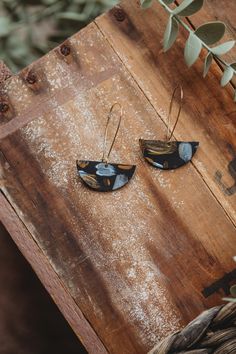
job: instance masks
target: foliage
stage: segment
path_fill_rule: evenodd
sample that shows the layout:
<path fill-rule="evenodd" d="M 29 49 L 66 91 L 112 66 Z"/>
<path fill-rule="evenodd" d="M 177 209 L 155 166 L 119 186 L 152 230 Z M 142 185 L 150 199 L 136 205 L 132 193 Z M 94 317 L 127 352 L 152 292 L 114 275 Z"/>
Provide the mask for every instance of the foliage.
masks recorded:
<path fill-rule="evenodd" d="M 221 81 L 221 86 L 224 87 L 231 81 L 236 72 L 236 62 L 230 63 L 226 62 L 220 57 L 230 51 L 235 46 L 235 41 L 231 40 L 219 45 L 215 44 L 222 39 L 225 33 L 226 27 L 224 23 L 220 21 L 216 21 L 203 24 L 195 30 L 192 30 L 182 19 L 183 17 L 190 16 L 198 12 L 202 7 L 204 3 L 204 0 L 183 0 L 180 5 L 172 8 L 168 6 L 175 2 L 175 0 L 155 0 L 169 13 L 169 18 L 164 36 L 164 50 L 166 51 L 170 49 L 174 43 L 178 35 L 179 25 L 185 28 L 189 34 L 188 40 L 186 42 L 184 56 L 186 64 L 190 67 L 196 62 L 201 52 L 202 48 L 205 48 L 207 52 L 204 65 L 203 76 L 206 76 L 214 59 L 222 65 L 224 69 L 223 75 Z M 145 8 L 151 6 L 154 0 L 140 0 L 142 7 Z M 236 102 L 236 92 L 235 90 L 234 99 Z"/>
<path fill-rule="evenodd" d="M 117 2 L 116 0 L 17 0 L 2 0 L 0 3 L 0 58 L 15 72 L 24 67 L 63 41 L 84 26 L 98 15 L 106 10 Z"/>

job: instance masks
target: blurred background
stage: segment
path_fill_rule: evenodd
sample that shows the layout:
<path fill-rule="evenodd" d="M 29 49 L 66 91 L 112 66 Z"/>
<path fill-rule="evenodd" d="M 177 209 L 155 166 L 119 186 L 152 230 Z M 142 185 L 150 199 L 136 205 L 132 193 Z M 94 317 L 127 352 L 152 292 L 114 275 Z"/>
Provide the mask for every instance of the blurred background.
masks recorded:
<path fill-rule="evenodd" d="M 0 222 L 0 282 L 1 286 L 0 297 L 0 354 L 85 354 L 86 350 L 75 335 L 29 265 L 19 251 L 2 224 Z M 0 0 L 0 59 L 15 73 L 43 55 L 90 22 L 94 18 L 114 5 L 118 1 L 112 0 Z"/>
<path fill-rule="evenodd" d="M 3 60 L 8 67 L 15 73 L 46 53 L 90 22 L 94 18 L 116 4 L 118 0 L 23 0 L 0 0 L 0 60 Z"/>

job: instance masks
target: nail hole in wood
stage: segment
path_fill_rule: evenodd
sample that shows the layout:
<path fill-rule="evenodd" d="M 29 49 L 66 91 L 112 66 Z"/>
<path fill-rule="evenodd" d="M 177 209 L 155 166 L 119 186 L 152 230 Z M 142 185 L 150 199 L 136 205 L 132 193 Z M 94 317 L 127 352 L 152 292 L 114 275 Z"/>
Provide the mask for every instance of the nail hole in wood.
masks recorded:
<path fill-rule="evenodd" d="M 33 73 L 29 73 L 26 79 L 26 80 L 29 84 L 33 84 L 37 82 L 37 78 L 35 74 Z"/>
<path fill-rule="evenodd" d="M 60 49 L 62 55 L 67 56 L 69 55 L 71 51 L 69 46 L 64 44 L 63 44 Z"/>
<path fill-rule="evenodd" d="M 114 17 L 115 17 L 117 21 L 121 22 L 125 20 L 126 17 L 125 12 L 121 9 L 116 9 L 114 12 Z"/>

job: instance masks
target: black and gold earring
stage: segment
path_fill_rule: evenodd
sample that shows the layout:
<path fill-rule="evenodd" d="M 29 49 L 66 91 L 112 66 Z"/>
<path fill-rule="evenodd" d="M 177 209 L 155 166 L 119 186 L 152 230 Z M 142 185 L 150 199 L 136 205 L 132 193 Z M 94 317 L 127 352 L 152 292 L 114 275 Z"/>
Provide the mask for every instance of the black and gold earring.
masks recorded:
<path fill-rule="evenodd" d="M 126 185 L 133 176 L 136 166 L 132 165 L 108 163 L 108 160 L 115 142 L 120 127 L 122 115 L 122 108 L 119 103 L 115 103 L 111 108 L 109 113 L 105 130 L 103 148 L 103 153 L 101 161 L 86 161 L 82 160 L 77 162 L 77 168 L 78 174 L 85 184 L 92 189 L 101 192 L 114 191 L 121 188 Z M 106 156 L 107 137 L 108 133 L 108 127 L 113 113 L 116 106 L 120 106 L 120 113 L 119 120 L 115 134 L 109 150 Z"/>
<path fill-rule="evenodd" d="M 168 118 L 167 132 L 165 141 L 155 140 L 149 140 L 139 139 L 140 146 L 143 156 L 149 163 L 155 167 L 160 169 L 167 170 L 176 169 L 186 164 L 191 160 L 195 153 L 199 145 L 199 142 L 194 142 L 172 141 L 171 140 L 179 119 L 183 103 L 183 90 L 181 86 L 177 86 L 174 91 L 172 95 L 169 111 Z M 173 128 L 171 132 L 169 127 L 170 125 L 170 120 L 175 96 L 178 89 L 180 90 L 180 102 L 176 120 Z"/>

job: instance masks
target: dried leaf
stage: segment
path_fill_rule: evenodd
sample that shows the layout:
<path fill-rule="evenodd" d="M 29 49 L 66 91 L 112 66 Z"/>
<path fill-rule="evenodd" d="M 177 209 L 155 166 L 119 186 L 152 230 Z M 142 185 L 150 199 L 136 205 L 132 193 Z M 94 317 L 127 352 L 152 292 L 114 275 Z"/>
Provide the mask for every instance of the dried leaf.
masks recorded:
<path fill-rule="evenodd" d="M 203 78 L 204 77 L 206 77 L 209 71 L 210 67 L 212 63 L 213 57 L 213 55 L 209 52 L 205 59 L 204 68 Z"/>
<path fill-rule="evenodd" d="M 198 37 L 193 33 L 190 34 L 185 46 L 185 50 L 184 55 L 186 63 L 189 67 L 191 66 L 195 63 L 199 56 L 202 48 L 202 43 Z"/>
<path fill-rule="evenodd" d="M 204 312 L 186 326 L 182 331 L 177 334 L 172 345 L 171 349 L 172 349 L 171 353 L 180 353 L 182 349 L 183 350 L 187 350 L 187 348 L 190 348 L 196 344 L 203 336 L 207 331 L 212 321 L 218 313 L 220 309 L 220 307 L 219 306 L 210 309 Z"/>
<path fill-rule="evenodd" d="M 210 22 L 200 26 L 197 29 L 195 32 L 196 36 L 198 36 L 205 44 L 210 45 L 211 45 L 217 42 L 224 36 L 226 27 L 224 23 L 219 21 L 214 21 L 216 22 Z"/>
<path fill-rule="evenodd" d="M 235 41 L 233 40 L 231 40 L 211 49 L 212 53 L 218 56 L 220 56 L 225 54 L 233 48 L 235 44 Z"/>
<path fill-rule="evenodd" d="M 221 82 L 221 86 L 223 87 L 227 85 L 230 81 L 232 78 L 234 74 L 234 71 L 232 67 L 230 65 L 228 68 L 227 66 L 222 77 Z"/>
<path fill-rule="evenodd" d="M 199 11 L 203 5 L 204 0 L 183 0 L 183 1 L 179 6 L 174 9 L 173 14 L 180 16 L 190 16 Z"/>
<path fill-rule="evenodd" d="M 142 8 L 145 8 L 143 9 L 150 7 L 152 5 L 152 1 L 154 0 L 141 0 L 141 4 Z"/>
<path fill-rule="evenodd" d="M 177 21 L 174 17 L 170 16 L 166 29 L 164 36 L 164 51 L 166 51 L 171 48 L 171 47 L 174 43 L 177 37 L 179 28 L 179 25 Z"/>

